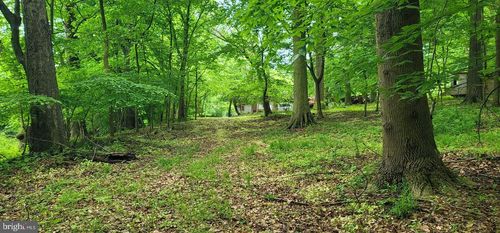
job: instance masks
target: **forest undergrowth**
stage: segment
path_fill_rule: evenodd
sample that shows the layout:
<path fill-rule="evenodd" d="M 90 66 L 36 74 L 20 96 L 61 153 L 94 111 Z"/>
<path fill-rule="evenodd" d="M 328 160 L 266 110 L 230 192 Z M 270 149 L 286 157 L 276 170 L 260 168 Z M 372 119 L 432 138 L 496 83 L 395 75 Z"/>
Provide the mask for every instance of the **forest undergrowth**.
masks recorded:
<path fill-rule="evenodd" d="M 289 115 L 276 115 L 272 117 L 248 116 L 229 118 L 207 118 L 176 124 L 171 132 L 162 128 L 146 129 L 119 134 L 113 139 L 95 139 L 94 146 L 98 144 L 97 150 L 136 153 L 139 159 L 126 163 L 113 164 L 94 162 L 77 156 L 31 157 L 0 162 L 0 219 L 29 219 L 38 221 L 43 232 L 319 232 L 496 232 L 499 218 L 498 206 L 499 186 L 500 126 L 497 109 L 484 113 L 480 129 L 482 144 L 477 142 L 477 106 L 468 106 L 451 103 L 440 106 L 435 112 L 434 125 L 437 143 L 446 165 L 459 175 L 461 186 L 455 191 L 436 196 L 415 197 L 404 187 L 376 188 L 372 182 L 381 154 L 381 130 L 379 114 L 374 112 L 371 105 L 369 116 L 363 117 L 362 106 L 341 107 L 326 111 L 326 118 L 303 130 L 289 131 L 285 129 Z"/>

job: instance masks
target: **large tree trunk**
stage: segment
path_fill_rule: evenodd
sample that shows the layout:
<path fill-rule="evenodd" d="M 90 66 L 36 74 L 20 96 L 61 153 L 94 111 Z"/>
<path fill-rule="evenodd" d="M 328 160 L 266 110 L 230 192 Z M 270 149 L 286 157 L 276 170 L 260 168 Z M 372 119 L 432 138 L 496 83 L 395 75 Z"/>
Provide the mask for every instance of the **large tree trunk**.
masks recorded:
<path fill-rule="evenodd" d="M 469 63 L 467 81 L 467 93 L 465 101 L 468 103 L 473 103 L 480 102 L 483 97 L 483 83 L 481 79 L 480 73 L 484 65 L 483 60 L 483 47 L 484 47 L 482 39 L 480 35 L 480 30 L 481 24 L 483 20 L 483 6 L 480 5 L 479 0 L 470 0 L 469 2 L 474 10 L 471 13 L 471 29 L 470 36 L 469 59 Z"/>
<path fill-rule="evenodd" d="M 51 97 L 55 99 L 59 99 L 59 91 L 56 76 L 56 72 L 49 26 L 47 14 L 45 6 L 45 0 L 23 0 L 26 53 L 26 69 L 28 80 L 29 93 L 33 95 L 41 95 Z M 30 149 L 33 152 L 43 152 L 59 150 L 66 144 L 67 140 L 62 111 L 60 104 L 50 104 L 48 105 L 32 105 L 30 111 L 32 123 L 31 124 L 31 131 L 28 133 Z"/>
<path fill-rule="evenodd" d="M 396 83 L 411 84 L 418 80 L 424 83 L 424 67 L 422 47 L 422 38 L 419 34 L 415 41 L 406 44 L 400 49 L 396 51 L 386 50 L 387 43 L 394 36 L 399 36 L 405 26 L 420 25 L 419 0 L 411 0 L 404 6 L 395 6 L 380 13 L 376 17 L 378 55 L 385 60 L 378 65 L 378 72 L 381 89 L 386 90 L 381 95 L 383 134 L 383 158 L 379 173 L 379 183 L 400 183 L 405 179 L 416 194 L 421 194 L 428 191 L 432 191 L 436 188 L 440 188 L 442 184 L 454 180 L 453 176 L 443 163 L 436 146 L 428 103 L 426 95 L 413 99 L 401 98 L 400 94 L 395 92 Z M 417 94 L 416 88 L 412 87 L 405 90 Z M 406 81 L 409 75 L 413 76 L 414 80 Z M 415 33 L 421 33 L 418 28 Z"/>
<path fill-rule="evenodd" d="M 500 0 L 497 0 L 496 11 L 496 64 L 497 76 L 494 82 L 494 87 L 496 90 L 494 97 L 494 102 L 495 106 L 500 106 Z"/>
<path fill-rule="evenodd" d="M 305 29 L 303 24 L 304 18 L 304 14 L 305 2 L 298 4 L 295 8 L 293 14 L 293 18 L 294 30 L 298 30 L 298 33 L 295 33 L 293 37 L 293 49 L 295 60 L 293 61 L 294 77 L 294 102 L 293 109 L 294 111 L 288 126 L 289 129 L 299 128 L 303 128 L 315 122 L 314 121 L 308 102 L 307 68 L 305 38 Z"/>

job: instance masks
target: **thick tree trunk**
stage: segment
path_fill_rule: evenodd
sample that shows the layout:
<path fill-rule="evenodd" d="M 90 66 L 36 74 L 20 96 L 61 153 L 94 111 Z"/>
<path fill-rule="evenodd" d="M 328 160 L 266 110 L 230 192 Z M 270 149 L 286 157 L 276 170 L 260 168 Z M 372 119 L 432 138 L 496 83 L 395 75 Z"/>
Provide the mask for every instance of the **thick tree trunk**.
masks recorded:
<path fill-rule="evenodd" d="M 303 12 L 306 4 L 305 3 L 299 3 L 294 10 L 293 15 L 294 30 L 300 31 L 293 36 L 293 48 L 295 60 L 293 61 L 294 77 L 294 98 L 293 113 L 288 126 L 288 129 L 303 128 L 315 122 L 309 108 L 308 99 L 307 67 L 306 57 L 305 34 L 305 29 L 303 24 L 304 18 Z"/>
<path fill-rule="evenodd" d="M 467 93 L 465 101 L 468 103 L 473 103 L 480 102 L 483 98 L 483 83 L 481 79 L 480 73 L 484 65 L 483 60 L 483 47 L 484 47 L 480 33 L 480 29 L 483 19 L 483 7 L 480 5 L 479 0 L 468 0 L 474 10 L 471 13 L 471 27 L 470 36 L 469 59 L 469 63 L 467 81 Z"/>
<path fill-rule="evenodd" d="M 400 183 L 405 179 L 416 194 L 422 194 L 440 187 L 443 183 L 447 183 L 454 180 L 453 176 L 443 163 L 436 146 L 428 102 L 426 96 L 415 99 L 407 99 L 401 98 L 400 94 L 394 91 L 395 86 L 410 75 L 424 82 L 424 67 L 422 47 L 422 38 L 420 34 L 415 41 L 406 44 L 396 52 L 385 50 L 387 44 L 393 36 L 399 36 L 405 26 L 420 25 L 419 0 L 411 0 L 403 6 L 396 6 L 376 15 L 378 55 L 385 60 L 378 65 L 378 70 L 381 88 L 386 91 L 381 92 L 381 97 L 383 132 L 383 158 L 379 173 L 379 183 Z M 416 92 L 416 88 L 408 88 L 404 91 Z M 414 32 L 421 34 L 420 29 Z M 418 80 L 411 80 L 410 84 Z"/>
<path fill-rule="evenodd" d="M 26 69 L 28 80 L 29 93 L 33 95 L 41 95 L 51 97 L 55 99 L 59 99 L 59 91 L 56 76 L 56 72 L 49 26 L 44 0 L 23 0 L 26 51 Z M 51 104 L 47 105 L 32 105 L 30 110 L 31 118 L 31 131 L 28 133 L 30 149 L 33 152 L 43 152 L 59 150 L 66 144 L 67 140 L 61 107 L 59 104 Z"/>

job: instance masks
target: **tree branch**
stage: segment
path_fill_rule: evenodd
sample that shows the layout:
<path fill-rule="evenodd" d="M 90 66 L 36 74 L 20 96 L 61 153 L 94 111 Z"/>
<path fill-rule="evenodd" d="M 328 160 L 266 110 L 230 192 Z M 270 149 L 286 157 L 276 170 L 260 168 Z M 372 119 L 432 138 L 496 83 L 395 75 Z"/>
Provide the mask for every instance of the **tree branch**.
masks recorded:
<path fill-rule="evenodd" d="M 19 29 L 21 24 L 20 7 L 20 0 L 15 0 L 14 13 L 7 7 L 3 0 L 0 0 L 0 10 L 8 22 L 10 26 L 11 32 L 11 42 L 17 61 L 22 65 L 24 70 L 26 71 L 25 56 L 22 48 L 20 42 L 20 31 Z"/>

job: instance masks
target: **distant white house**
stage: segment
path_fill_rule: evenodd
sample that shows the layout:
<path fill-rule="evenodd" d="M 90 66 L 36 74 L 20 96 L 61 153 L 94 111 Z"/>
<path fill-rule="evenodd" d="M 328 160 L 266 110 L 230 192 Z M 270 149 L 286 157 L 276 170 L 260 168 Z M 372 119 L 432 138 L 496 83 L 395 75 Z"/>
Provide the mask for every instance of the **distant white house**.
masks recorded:
<path fill-rule="evenodd" d="M 242 104 L 238 106 L 239 108 L 240 113 L 244 114 L 248 114 L 260 112 L 264 111 L 264 108 L 262 104 L 252 104 L 254 105 L 248 104 Z M 277 104 L 271 102 L 270 106 L 272 111 L 276 111 L 280 112 L 285 111 L 291 111 L 293 105 L 289 103 L 285 103 Z"/>
<path fill-rule="evenodd" d="M 458 74 L 457 75 L 457 79 L 452 81 L 451 86 L 449 90 L 449 94 L 453 96 L 465 96 L 467 93 L 467 73 L 460 73 Z"/>
<path fill-rule="evenodd" d="M 448 93 L 452 96 L 457 96 L 455 97 L 462 96 L 466 96 L 467 94 L 467 85 L 468 87 L 467 80 L 468 74 L 464 72 L 457 74 L 457 79 L 452 81 L 451 86 L 448 90 Z M 484 94 L 485 95 L 489 94 L 494 88 L 494 80 L 492 79 L 487 79 L 484 84 L 483 86 L 483 90 Z"/>

